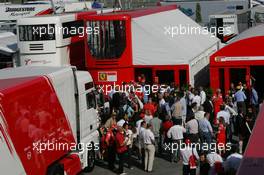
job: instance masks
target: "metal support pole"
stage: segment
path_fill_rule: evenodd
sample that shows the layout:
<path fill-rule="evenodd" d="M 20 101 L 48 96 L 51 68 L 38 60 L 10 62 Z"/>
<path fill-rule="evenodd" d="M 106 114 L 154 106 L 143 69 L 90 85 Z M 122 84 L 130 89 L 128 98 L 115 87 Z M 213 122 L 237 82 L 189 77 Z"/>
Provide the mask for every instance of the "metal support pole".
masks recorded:
<path fill-rule="evenodd" d="M 56 14 L 56 10 L 53 0 L 50 0 L 52 9 L 53 9 L 53 13 Z"/>

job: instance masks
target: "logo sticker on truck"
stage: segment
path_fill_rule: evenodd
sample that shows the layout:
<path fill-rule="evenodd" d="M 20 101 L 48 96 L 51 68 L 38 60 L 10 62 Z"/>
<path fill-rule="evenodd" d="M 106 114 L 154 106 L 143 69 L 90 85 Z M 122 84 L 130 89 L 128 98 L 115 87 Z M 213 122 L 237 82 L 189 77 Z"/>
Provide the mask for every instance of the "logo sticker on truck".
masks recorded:
<path fill-rule="evenodd" d="M 113 82 L 117 81 L 117 72 L 115 71 L 110 71 L 106 72 L 98 72 L 98 81 L 103 82 Z"/>

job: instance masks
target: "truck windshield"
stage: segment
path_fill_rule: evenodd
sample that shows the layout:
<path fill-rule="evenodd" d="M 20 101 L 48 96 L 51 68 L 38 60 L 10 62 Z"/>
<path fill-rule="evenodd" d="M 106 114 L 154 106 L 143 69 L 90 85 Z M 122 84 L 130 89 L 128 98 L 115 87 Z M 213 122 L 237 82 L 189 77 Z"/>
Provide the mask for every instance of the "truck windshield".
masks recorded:
<path fill-rule="evenodd" d="M 217 23 L 216 25 L 216 18 L 211 18 L 210 21 L 210 27 L 216 27 Z"/>
<path fill-rule="evenodd" d="M 47 24 L 45 25 L 21 25 L 18 27 L 19 31 L 19 40 L 22 41 L 40 41 L 51 40 L 55 40 L 55 25 L 53 24 Z"/>

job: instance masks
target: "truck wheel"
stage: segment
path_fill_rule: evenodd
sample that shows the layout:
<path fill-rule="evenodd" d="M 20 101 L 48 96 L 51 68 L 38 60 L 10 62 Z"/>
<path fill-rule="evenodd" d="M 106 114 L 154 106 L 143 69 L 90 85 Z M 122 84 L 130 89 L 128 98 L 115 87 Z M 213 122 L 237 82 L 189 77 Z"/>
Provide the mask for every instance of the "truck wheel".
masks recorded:
<path fill-rule="evenodd" d="M 86 172 L 90 172 L 94 169 L 95 163 L 95 154 L 94 145 L 92 142 L 92 149 L 88 151 L 87 157 L 87 161 L 88 165 L 87 166 L 84 170 Z"/>
<path fill-rule="evenodd" d="M 59 164 L 56 164 L 48 168 L 47 175 L 64 175 L 64 169 L 63 165 Z"/>

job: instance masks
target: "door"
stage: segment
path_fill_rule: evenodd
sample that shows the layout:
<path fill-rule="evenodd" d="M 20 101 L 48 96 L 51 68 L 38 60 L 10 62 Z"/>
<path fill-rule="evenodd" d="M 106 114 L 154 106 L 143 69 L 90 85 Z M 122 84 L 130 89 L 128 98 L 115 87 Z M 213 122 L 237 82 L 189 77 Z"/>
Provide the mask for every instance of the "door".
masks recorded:
<path fill-rule="evenodd" d="M 187 86 L 188 85 L 187 78 L 187 70 L 179 70 L 179 83 L 180 87 Z"/>
<path fill-rule="evenodd" d="M 264 66 L 253 66 L 250 68 L 251 76 L 254 78 L 252 79 L 251 80 L 251 85 L 254 85 L 255 89 L 258 93 L 259 99 L 263 99 L 264 95 L 264 87 L 263 89 L 264 85 Z"/>
<path fill-rule="evenodd" d="M 140 77 L 144 76 L 146 80 L 146 84 L 152 84 L 152 68 L 135 68 L 135 81 L 138 81 L 138 77 Z"/>
<path fill-rule="evenodd" d="M 220 88 L 222 93 L 224 93 L 226 89 L 225 88 L 225 75 L 224 68 L 220 68 L 219 71 L 219 88 Z"/>
<path fill-rule="evenodd" d="M 230 68 L 230 83 L 234 83 L 235 86 L 237 86 L 240 81 L 241 83 L 244 84 L 246 83 L 246 68 Z"/>
<path fill-rule="evenodd" d="M 174 74 L 174 70 L 157 70 L 156 73 L 156 75 L 159 79 L 159 83 L 162 84 L 167 84 L 169 85 L 173 82 L 175 82 Z"/>
<path fill-rule="evenodd" d="M 216 34 L 219 39 L 223 42 L 224 37 L 223 34 L 224 33 L 218 32 L 219 28 L 222 29 L 223 29 L 223 18 L 217 18 L 216 21 L 216 27 L 217 29 Z"/>

